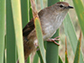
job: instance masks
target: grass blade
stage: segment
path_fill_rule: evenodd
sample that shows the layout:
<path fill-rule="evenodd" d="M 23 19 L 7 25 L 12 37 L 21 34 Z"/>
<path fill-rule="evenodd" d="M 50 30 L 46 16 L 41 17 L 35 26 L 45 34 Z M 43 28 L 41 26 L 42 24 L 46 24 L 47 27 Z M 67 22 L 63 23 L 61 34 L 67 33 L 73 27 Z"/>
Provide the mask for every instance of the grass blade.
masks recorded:
<path fill-rule="evenodd" d="M 36 18 L 35 21 L 34 25 L 35 23 L 36 32 L 38 40 L 39 44 L 38 42 L 40 50 L 42 57 L 44 63 L 46 63 L 44 50 L 44 46 L 43 42 L 44 44 L 43 39 L 41 29 L 41 27 L 40 22 L 38 18 Z"/>
<path fill-rule="evenodd" d="M 47 63 L 59 63 L 58 58 L 59 60 L 58 55 L 58 45 L 57 45 L 52 42 L 53 43 L 49 42 L 47 44 L 46 57 Z M 59 30 L 57 30 L 57 33 L 51 38 L 57 37 L 59 33 Z M 56 40 L 56 42 L 57 42 L 57 41 Z"/>
<path fill-rule="evenodd" d="M 65 36 L 65 63 L 69 63 L 68 59 L 67 50 L 67 40 Z"/>
<path fill-rule="evenodd" d="M 4 61 L 4 49 L 5 45 L 4 47 L 5 43 L 5 0 L 0 0 L 0 31 L 1 29 L 0 34 L 0 63 L 3 63 Z"/>
<path fill-rule="evenodd" d="M 27 0 L 28 10 L 28 23 L 30 20 L 31 17 L 32 19 L 32 10 L 30 10 L 31 5 L 30 4 L 30 0 Z M 30 63 L 30 55 L 27 59 L 27 63 Z M 31 12 L 31 13 L 30 14 L 30 12 Z M 30 17 L 30 15 L 31 15 L 31 16 Z M 24 21 L 24 20 L 23 19 L 23 21 Z"/>
<path fill-rule="evenodd" d="M 63 63 L 62 59 L 61 59 L 59 55 L 59 63 Z"/>
<path fill-rule="evenodd" d="M 29 13 L 30 5 L 30 0 L 27 0 L 28 12 L 28 23 L 30 20 L 29 16 L 30 17 Z"/>
<path fill-rule="evenodd" d="M 27 63 L 30 63 L 30 55 L 27 59 Z"/>
<path fill-rule="evenodd" d="M 15 32 L 14 28 L 13 19 L 12 12 L 11 1 L 10 0 L 6 0 L 6 41 L 7 45 L 6 43 L 7 47 L 7 63 L 15 63 L 15 33 L 14 30 Z M 10 38 L 11 38 L 11 39 L 10 40 Z"/>
<path fill-rule="evenodd" d="M 69 16 L 69 15 L 68 13 L 63 23 L 64 25 L 64 30 L 67 37 L 69 38 L 73 51 L 74 53 L 76 51 L 77 41 L 77 37 L 73 26 L 71 20 Z"/>
<path fill-rule="evenodd" d="M 72 47 L 73 53 L 75 54 L 77 43 L 78 39 L 77 41 L 77 37 L 73 26 L 71 20 L 69 16 L 69 14 L 67 14 L 67 15 L 64 21 L 63 20 L 64 30 L 67 37 L 68 37 Z M 80 55 L 80 63 L 84 63 L 83 62 L 82 52 Z"/>
<path fill-rule="evenodd" d="M 74 62 L 75 63 L 79 63 L 80 55 L 80 51 L 81 43 L 82 33 L 80 31 L 80 36 L 78 42 L 75 55 Z"/>
<path fill-rule="evenodd" d="M 36 33 L 36 34 L 38 41 L 40 51 L 42 56 L 43 62 L 44 63 L 46 63 L 44 50 L 44 46 L 43 42 L 44 44 L 43 40 L 42 31 L 40 22 L 38 14 L 36 9 L 34 0 L 30 0 L 32 8 L 33 18 L 34 18 L 34 22 Z"/>
<path fill-rule="evenodd" d="M 31 5 L 30 0 L 27 0 L 28 4 L 28 22 L 33 18 Z M 27 63 L 30 63 L 30 55 L 27 60 Z"/>
<path fill-rule="evenodd" d="M 19 63 L 24 63 L 24 56 L 23 47 L 23 43 L 22 32 L 22 28 L 21 17 L 21 13 L 20 0 L 11 0 L 12 8 L 14 21 L 15 32 L 16 40 L 17 47 L 19 60 Z"/>
<path fill-rule="evenodd" d="M 26 0 L 21 0 L 21 8 L 22 20 L 22 25 L 23 29 L 24 27 L 28 22 L 29 16 L 28 17 L 29 10 L 28 12 L 29 7 L 28 3 L 29 5 L 29 0 L 28 1 Z"/>
<path fill-rule="evenodd" d="M 83 0 L 73 0 L 74 5 L 76 13 L 77 13 L 78 18 L 81 29 L 83 33 L 84 36 L 84 7 L 82 1 Z"/>
<path fill-rule="evenodd" d="M 17 46 L 15 46 L 15 59 L 16 63 L 18 59 L 18 55 Z"/>
<path fill-rule="evenodd" d="M 31 9 L 31 4 L 30 0 L 29 1 L 29 19 L 31 20 L 33 18 L 32 7 Z"/>
<path fill-rule="evenodd" d="M 43 61 L 40 50 L 37 51 L 39 58 L 40 56 L 40 63 L 43 63 Z"/>
<path fill-rule="evenodd" d="M 38 61 L 39 57 L 37 51 L 34 57 L 33 63 L 38 63 Z"/>

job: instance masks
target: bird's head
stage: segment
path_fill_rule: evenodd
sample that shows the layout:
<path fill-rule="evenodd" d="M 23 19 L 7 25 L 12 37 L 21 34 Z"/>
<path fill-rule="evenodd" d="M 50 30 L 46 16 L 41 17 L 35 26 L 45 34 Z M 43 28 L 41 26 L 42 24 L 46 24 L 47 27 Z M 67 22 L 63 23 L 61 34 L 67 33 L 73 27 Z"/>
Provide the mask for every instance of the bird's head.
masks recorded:
<path fill-rule="evenodd" d="M 59 2 L 55 4 L 56 10 L 60 12 L 61 11 L 65 11 L 65 12 L 69 10 L 69 9 L 73 9 L 74 8 L 67 3 L 65 2 Z"/>

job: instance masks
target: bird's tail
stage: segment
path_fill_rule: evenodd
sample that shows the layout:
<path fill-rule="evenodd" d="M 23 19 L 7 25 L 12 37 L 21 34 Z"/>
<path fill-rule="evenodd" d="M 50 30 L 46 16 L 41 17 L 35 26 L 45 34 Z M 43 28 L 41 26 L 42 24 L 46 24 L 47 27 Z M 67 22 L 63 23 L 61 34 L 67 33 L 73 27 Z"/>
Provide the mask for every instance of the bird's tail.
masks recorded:
<path fill-rule="evenodd" d="M 32 52 L 36 50 L 36 49 L 33 43 L 29 43 L 26 41 L 24 41 L 24 53 L 25 63 L 26 63 L 27 59 Z M 19 61 L 18 59 L 16 63 L 19 63 Z"/>

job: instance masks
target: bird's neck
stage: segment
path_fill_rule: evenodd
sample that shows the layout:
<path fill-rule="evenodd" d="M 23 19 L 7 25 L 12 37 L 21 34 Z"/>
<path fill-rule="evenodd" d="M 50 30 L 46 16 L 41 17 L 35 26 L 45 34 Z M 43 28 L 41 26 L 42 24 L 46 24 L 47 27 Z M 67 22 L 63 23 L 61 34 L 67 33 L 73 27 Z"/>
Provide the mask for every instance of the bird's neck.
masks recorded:
<path fill-rule="evenodd" d="M 52 20 L 53 24 L 53 27 L 56 29 L 58 29 L 61 25 L 66 15 L 67 14 L 60 13 L 57 15 L 52 16 L 55 17 L 53 19 L 55 20 Z"/>
<path fill-rule="evenodd" d="M 63 13 L 58 13 L 54 11 L 54 12 L 51 13 L 45 13 L 45 15 L 41 17 L 41 23 L 43 25 L 43 27 L 48 27 L 48 26 L 52 26 L 55 30 L 59 28 L 62 23 L 66 15 L 65 13 L 63 14 Z M 46 16 L 45 16 L 46 15 Z"/>

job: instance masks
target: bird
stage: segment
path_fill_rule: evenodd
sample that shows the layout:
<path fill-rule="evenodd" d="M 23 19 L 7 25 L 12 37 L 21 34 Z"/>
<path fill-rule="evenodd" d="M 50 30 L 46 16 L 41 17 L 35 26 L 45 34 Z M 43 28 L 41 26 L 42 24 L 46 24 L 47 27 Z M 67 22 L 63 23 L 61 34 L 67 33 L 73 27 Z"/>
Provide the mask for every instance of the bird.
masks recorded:
<path fill-rule="evenodd" d="M 43 9 L 39 12 L 38 13 L 38 14 L 40 21 L 42 29 L 43 39 L 44 41 L 53 42 L 58 45 L 60 45 L 54 41 L 57 40 L 58 40 L 59 37 L 58 37 L 51 39 L 51 38 L 56 32 L 56 31 L 61 25 L 63 21 L 69 10 L 69 9 L 73 9 L 72 5 L 71 7 L 67 2 L 59 2 L 55 3 L 55 4 L 50 6 Z M 23 28 L 23 38 L 24 52 L 25 61 L 26 61 L 28 57 L 32 52 L 36 51 L 36 49 L 38 46 L 38 40 L 36 36 L 36 32 L 34 23 L 34 19 L 32 18 L 28 24 Z"/>

